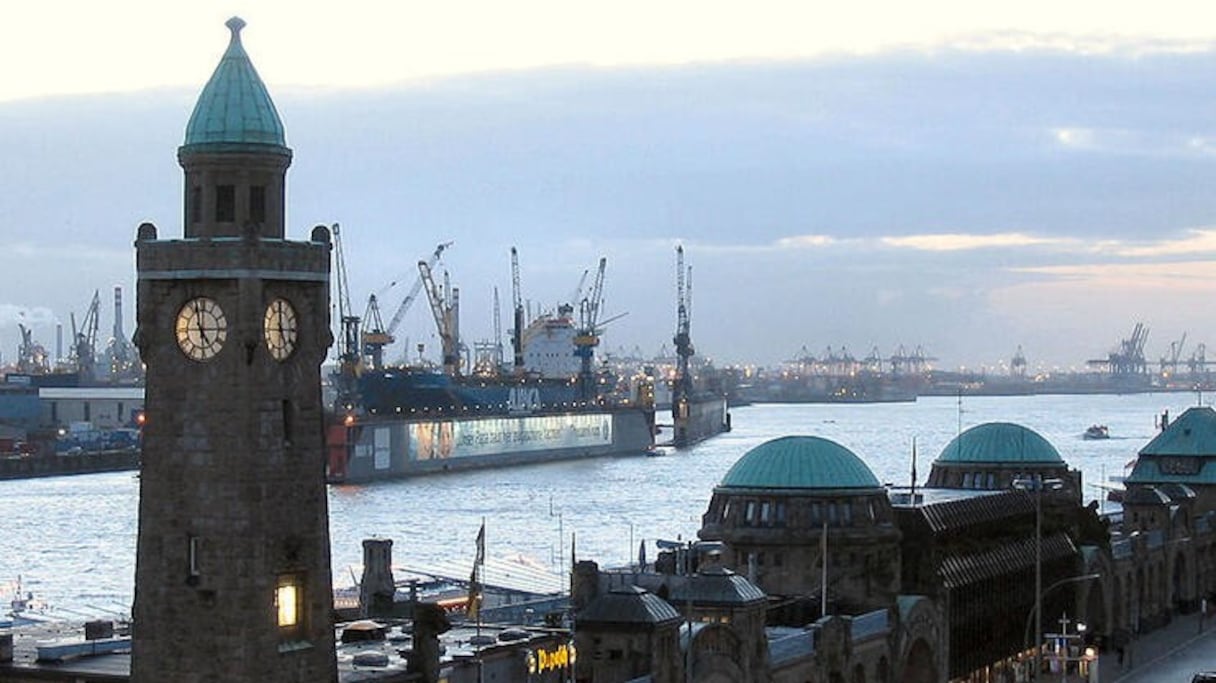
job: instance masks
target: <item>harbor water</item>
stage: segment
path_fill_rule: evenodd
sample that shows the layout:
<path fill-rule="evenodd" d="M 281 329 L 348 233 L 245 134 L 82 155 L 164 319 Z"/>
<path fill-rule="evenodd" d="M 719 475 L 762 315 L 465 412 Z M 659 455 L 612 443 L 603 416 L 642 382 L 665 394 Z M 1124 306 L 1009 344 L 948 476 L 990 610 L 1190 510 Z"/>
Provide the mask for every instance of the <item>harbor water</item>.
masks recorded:
<path fill-rule="evenodd" d="M 835 440 L 861 456 L 881 482 L 907 487 L 911 479 L 913 441 L 916 445 L 918 482 L 924 483 L 933 460 L 959 431 L 984 422 L 1005 421 L 1029 426 L 1055 445 L 1070 466 L 1083 471 L 1087 499 L 1104 500 L 1106 482 L 1125 473 L 1125 467 L 1156 432 L 1155 422 L 1165 410 L 1173 417 L 1206 397 L 1186 393 L 1118 395 L 986 397 L 929 397 L 906 403 L 846 404 L 763 404 L 732 409 L 734 431 L 664 457 L 617 457 L 431 476 L 365 485 L 330 487 L 330 526 L 335 586 L 351 585 L 360 570 L 362 539 L 375 536 L 393 539 L 394 564 L 403 567 L 434 567 L 454 562 L 471 567 L 478 528 L 485 520 L 488 556 L 541 566 L 559 577 L 569 570 L 572 548 L 578 557 L 616 566 L 635 558 L 640 541 L 648 541 L 648 555 L 653 559 L 654 539 L 693 539 L 714 486 L 745 451 L 779 435 L 815 435 Z M 56 610 L 89 618 L 126 613 L 133 597 L 139 480 L 133 471 L 0 482 L 0 595 L 5 605 L 18 576 L 26 589 Z M 1081 433 L 1092 424 L 1108 425 L 1110 439 L 1084 440 Z"/>

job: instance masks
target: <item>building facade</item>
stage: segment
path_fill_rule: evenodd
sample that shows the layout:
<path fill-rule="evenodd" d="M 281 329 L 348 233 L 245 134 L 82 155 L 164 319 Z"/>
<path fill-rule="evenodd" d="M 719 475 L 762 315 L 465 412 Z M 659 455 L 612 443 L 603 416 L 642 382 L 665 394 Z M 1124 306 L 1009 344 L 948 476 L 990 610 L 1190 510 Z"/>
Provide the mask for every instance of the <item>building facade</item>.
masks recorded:
<path fill-rule="evenodd" d="M 576 575 L 574 604 L 580 656 L 593 659 L 578 669 L 578 680 L 600 683 L 652 676 L 653 680 L 859 683 L 1014 682 L 1047 676 L 1089 676 L 1097 652 L 1129 652 L 1135 638 L 1216 601 L 1216 410 L 1195 407 L 1179 417 L 1141 450 L 1119 513 L 1099 515 L 1097 502 L 1083 503 L 1081 477 L 1049 442 L 1025 426 L 997 422 L 977 425 L 952 440 L 933 463 L 925 489 L 882 487 L 861 459 L 837 443 L 814 437 L 780 437 L 746 452 L 713 491 L 696 543 L 666 551 L 652 567 Z M 625 647 L 612 640 L 609 615 L 645 618 L 649 634 L 679 630 L 679 648 Z M 692 590 L 727 576 L 750 611 L 738 612 L 706 596 L 719 591 Z"/>
<path fill-rule="evenodd" d="M 131 680 L 142 683 L 209 681 L 336 681 L 326 488 L 324 478 L 320 365 L 330 344 L 328 283 L 331 245 L 327 229 L 315 228 L 306 241 L 285 238 L 285 173 L 292 159 L 278 114 L 241 43 L 242 20 L 233 17 L 229 46 L 194 108 L 178 158 L 185 173 L 184 238 L 162 240 L 153 224 L 141 224 L 136 237 L 138 293 L 136 342 L 147 372 L 137 554 Z"/>

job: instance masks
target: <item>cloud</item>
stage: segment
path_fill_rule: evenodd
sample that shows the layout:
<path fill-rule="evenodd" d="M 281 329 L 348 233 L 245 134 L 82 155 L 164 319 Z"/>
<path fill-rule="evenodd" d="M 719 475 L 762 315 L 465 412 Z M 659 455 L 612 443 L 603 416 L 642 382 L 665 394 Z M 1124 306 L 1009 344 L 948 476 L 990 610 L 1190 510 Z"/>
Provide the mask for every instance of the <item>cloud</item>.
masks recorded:
<path fill-rule="evenodd" d="M 1216 228 L 1195 228 L 1186 231 L 1186 237 L 1179 239 L 1137 243 L 1122 241 L 1105 241 L 1095 245 L 1094 250 L 1101 253 L 1107 253 L 1123 257 L 1160 257 L 1182 255 L 1192 256 L 1204 253 L 1216 253 Z"/>
<path fill-rule="evenodd" d="M 30 307 L 8 303 L 0 303 L 0 326 L 4 326 L 20 324 L 28 328 L 34 325 L 48 325 L 57 323 L 56 315 L 48 308 L 42 307 Z"/>
<path fill-rule="evenodd" d="M 1216 291 L 1216 260 L 1155 263 L 1112 263 L 1027 267 L 1013 268 L 1015 272 L 1032 273 L 1049 276 L 1056 281 L 1067 282 L 1095 289 L 1139 290 L 1200 291 Z"/>
<path fill-rule="evenodd" d="M 829 246 L 837 242 L 836 238 L 826 235 L 800 235 L 777 239 L 775 246 L 780 249 L 791 248 L 816 248 Z"/>
<path fill-rule="evenodd" d="M 885 246 L 935 252 L 986 249 L 998 249 L 1052 245 L 1065 245 L 1073 243 L 1073 239 L 1041 237 L 1016 232 L 1012 233 L 977 234 L 954 233 L 922 234 L 918 235 L 882 237 L 879 241 Z"/>

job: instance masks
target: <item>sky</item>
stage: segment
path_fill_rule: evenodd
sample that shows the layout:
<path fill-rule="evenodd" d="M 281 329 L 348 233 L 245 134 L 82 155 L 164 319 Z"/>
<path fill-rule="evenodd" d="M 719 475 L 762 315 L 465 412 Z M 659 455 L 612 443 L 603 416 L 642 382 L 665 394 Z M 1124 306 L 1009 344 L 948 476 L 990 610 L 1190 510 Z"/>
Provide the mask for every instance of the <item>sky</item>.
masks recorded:
<path fill-rule="evenodd" d="M 54 352 L 56 325 L 80 324 L 95 290 L 101 291 L 101 337 L 113 333 L 112 288 L 125 290 L 124 336 L 134 332 L 134 230 L 143 220 L 158 224 L 162 238 L 181 234 L 182 173 L 175 158 L 191 108 L 227 44 L 226 18 L 244 18 L 243 42 L 283 118 L 295 159 L 288 176 L 288 235 L 303 240 L 315 224 L 341 224 L 353 308 L 360 314 L 373 292 L 388 319 L 417 276 L 414 265 L 442 242 L 452 241 L 440 267 L 461 290 L 461 330 L 469 342 L 493 337 L 495 289 L 507 330 L 512 293 L 509 248 L 519 248 L 522 297 L 538 311 L 572 298 L 582 274 L 606 256 L 603 351 L 651 355 L 670 348 L 675 325 L 675 246 L 682 243 L 692 274 L 692 335 L 699 355 L 721 364 L 763 364 L 845 348 L 857 356 L 921 348 L 943 368 L 1001 368 L 1020 345 L 1032 368 L 1077 368 L 1106 354 L 1141 321 L 1150 328 L 1146 354 L 1153 364 L 1186 334 L 1183 358 L 1216 339 L 1216 156 L 1216 11 L 1199 2 L 1099 3 L 860 2 L 824 10 L 813 3 L 350 2 L 339 9 L 295 2 L 48 2 L 7 7 L 0 82 L 0 273 L 0 362 L 16 358 L 19 321 Z M 390 356 L 437 355 L 439 341 L 423 301 L 406 314 Z"/>

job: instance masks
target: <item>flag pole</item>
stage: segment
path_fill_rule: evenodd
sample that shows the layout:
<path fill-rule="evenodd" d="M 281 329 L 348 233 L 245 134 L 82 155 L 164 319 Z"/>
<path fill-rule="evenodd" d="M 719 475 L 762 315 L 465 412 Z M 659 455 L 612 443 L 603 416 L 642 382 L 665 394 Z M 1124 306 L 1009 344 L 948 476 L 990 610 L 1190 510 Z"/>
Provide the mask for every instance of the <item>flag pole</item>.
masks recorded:
<path fill-rule="evenodd" d="M 475 542 L 476 550 L 469 587 L 466 615 L 476 621 L 477 636 L 481 636 L 481 606 L 483 589 L 485 554 L 485 518 L 483 517 Z"/>
<path fill-rule="evenodd" d="M 821 617 L 827 617 L 828 579 L 828 525 L 826 521 L 823 524 L 821 536 L 821 552 L 822 572 L 821 581 L 822 585 L 821 590 Z"/>

